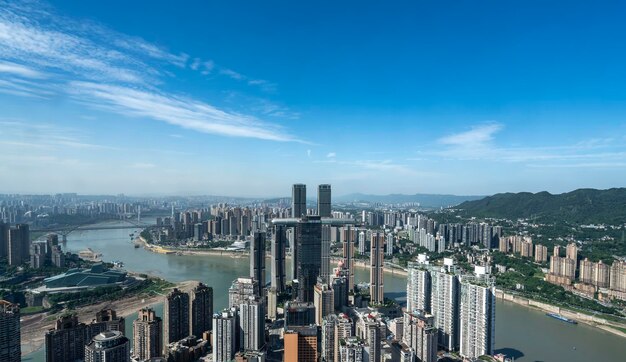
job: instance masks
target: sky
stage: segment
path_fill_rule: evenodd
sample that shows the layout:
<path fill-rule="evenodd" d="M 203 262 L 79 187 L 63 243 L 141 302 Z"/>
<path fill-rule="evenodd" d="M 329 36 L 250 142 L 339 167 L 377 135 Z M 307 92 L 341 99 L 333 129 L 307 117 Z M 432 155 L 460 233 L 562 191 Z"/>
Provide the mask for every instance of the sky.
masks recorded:
<path fill-rule="evenodd" d="M 476 195 L 523 191 L 560 193 L 579 188 L 626 187 L 626 35 L 626 4 L 615 1 L 333 1 L 51 1 L 0 1 L 0 193 L 41 193 L 74 192 L 89 194 L 287 196 L 293 183 L 331 183 L 336 196 L 351 193 L 430 193 Z"/>

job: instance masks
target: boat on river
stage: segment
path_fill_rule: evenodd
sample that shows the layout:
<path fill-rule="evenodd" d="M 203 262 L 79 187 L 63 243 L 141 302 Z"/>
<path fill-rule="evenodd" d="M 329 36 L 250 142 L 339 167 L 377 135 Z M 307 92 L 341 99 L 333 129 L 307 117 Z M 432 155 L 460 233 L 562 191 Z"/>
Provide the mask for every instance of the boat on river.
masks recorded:
<path fill-rule="evenodd" d="M 575 320 L 568 318 L 556 313 L 546 313 L 546 315 L 555 319 L 572 324 L 579 324 Z"/>

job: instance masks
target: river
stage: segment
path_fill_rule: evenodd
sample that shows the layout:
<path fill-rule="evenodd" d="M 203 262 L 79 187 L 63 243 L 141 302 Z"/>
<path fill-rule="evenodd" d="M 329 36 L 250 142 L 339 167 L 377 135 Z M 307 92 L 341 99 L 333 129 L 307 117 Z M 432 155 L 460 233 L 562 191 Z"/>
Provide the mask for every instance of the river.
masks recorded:
<path fill-rule="evenodd" d="M 541 311 L 511 303 L 498 300 L 496 310 L 496 352 L 502 352 L 515 357 L 517 361 L 566 361 L 570 362 L 597 361 L 620 361 L 626 358 L 626 340 L 610 333 L 583 324 L 573 325 L 549 318 Z M 156 254 L 140 248 L 136 249 L 130 241 L 129 234 L 140 230 L 128 229 L 105 229 L 103 230 L 75 231 L 69 235 L 65 250 L 76 252 L 89 248 L 103 254 L 103 260 L 108 261 L 118 260 L 123 262 L 127 270 L 135 272 L 152 274 L 173 282 L 179 282 L 189 280 L 198 280 L 213 287 L 215 310 L 226 307 L 228 299 L 227 291 L 232 280 L 239 276 L 246 276 L 249 271 L 249 263 L 247 258 L 235 258 L 224 256 L 184 256 Z M 406 289 L 406 278 L 398 275 L 385 274 L 385 294 L 399 300 L 405 299 Z M 42 362 L 46 360 L 43 349 L 23 357 L 22 361 Z M 355 271 L 356 281 L 367 281 L 369 277 L 368 270 L 361 268 Z M 132 320 L 137 317 L 135 313 L 126 319 L 126 334 L 132 339 Z M 158 315 L 162 316 L 162 304 L 155 308 Z M 267 273 L 269 277 L 269 262 Z"/>

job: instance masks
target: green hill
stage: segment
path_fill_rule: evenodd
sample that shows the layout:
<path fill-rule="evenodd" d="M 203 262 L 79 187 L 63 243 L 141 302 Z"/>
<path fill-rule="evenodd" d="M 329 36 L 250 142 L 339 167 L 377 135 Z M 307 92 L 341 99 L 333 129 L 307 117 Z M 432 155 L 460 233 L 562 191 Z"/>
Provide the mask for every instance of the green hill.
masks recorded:
<path fill-rule="evenodd" d="M 466 201 L 454 208 L 463 210 L 460 212 L 466 216 L 487 217 L 513 219 L 526 218 L 534 218 L 538 221 L 550 222 L 555 221 L 561 221 L 580 224 L 601 223 L 617 225 L 626 223 L 626 188 L 613 188 L 608 190 L 580 189 L 566 193 L 553 195 L 547 192 L 531 193 L 526 192 L 518 193 L 505 193 L 493 195 L 479 200 Z"/>

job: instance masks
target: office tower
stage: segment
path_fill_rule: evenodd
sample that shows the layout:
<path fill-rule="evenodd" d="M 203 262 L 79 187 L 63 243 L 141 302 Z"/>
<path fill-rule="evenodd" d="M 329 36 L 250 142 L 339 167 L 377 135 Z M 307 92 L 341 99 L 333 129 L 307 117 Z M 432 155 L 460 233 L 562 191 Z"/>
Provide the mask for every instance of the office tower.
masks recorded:
<path fill-rule="evenodd" d="M 479 281 L 471 277 L 464 277 L 461 284 L 460 311 L 460 354 L 464 357 L 472 359 L 485 355 L 493 355 L 495 342 L 495 310 L 496 306 L 495 293 L 495 288 L 492 281 L 486 285 L 484 280 Z"/>
<path fill-rule="evenodd" d="M 146 308 L 139 310 L 137 319 L 133 323 L 133 338 L 134 342 L 133 353 L 133 357 L 141 361 L 153 358 L 160 357 L 163 350 L 162 340 L 162 321 L 160 317 L 157 317 L 155 311 L 149 308 Z"/>
<path fill-rule="evenodd" d="M 418 262 L 409 262 L 408 265 L 407 292 L 407 311 L 412 312 L 416 310 L 429 311 L 431 310 L 431 276 L 429 271 L 425 268 L 425 264 Z"/>
<path fill-rule="evenodd" d="M 367 321 L 365 327 L 367 332 L 366 335 L 366 340 L 368 351 L 368 362 L 377 362 L 381 361 L 381 342 L 384 337 L 381 332 L 378 321 Z"/>
<path fill-rule="evenodd" d="M 260 350 L 265 344 L 265 314 L 263 302 L 258 299 L 250 299 L 239 304 L 239 319 L 240 333 L 239 344 L 243 350 Z"/>
<path fill-rule="evenodd" d="M 130 362 L 130 342 L 128 338 L 123 335 L 121 331 L 106 331 L 97 335 L 84 347 L 85 351 L 85 362 Z"/>
<path fill-rule="evenodd" d="M 266 283 L 265 268 L 265 244 L 266 234 L 263 232 L 255 232 L 251 240 L 250 247 L 250 277 L 255 279 L 259 284 L 261 293 Z"/>
<path fill-rule="evenodd" d="M 307 326 L 315 323 L 315 307 L 313 303 L 292 301 L 288 301 L 285 305 L 285 319 L 284 317 L 285 324 L 285 328 L 289 328 L 299 326 Z"/>
<path fill-rule="evenodd" d="M 370 290 L 371 302 L 375 304 L 382 304 L 384 300 L 384 254 L 385 236 L 383 232 L 373 232 L 371 238 L 370 261 Z"/>
<path fill-rule="evenodd" d="M 354 292 L 354 245 L 356 234 L 356 230 L 351 226 L 347 225 L 341 229 L 341 238 L 343 246 L 343 257 L 344 267 L 348 269 L 349 275 L 349 290 Z"/>
<path fill-rule="evenodd" d="M 320 276 L 326 283 L 330 283 L 330 276 L 331 272 L 330 261 L 331 227 L 330 225 L 321 225 L 321 255 Z"/>
<path fill-rule="evenodd" d="M 309 326 L 307 327 L 299 327 L 285 331 L 284 336 L 284 362 L 317 362 L 318 354 L 318 326 Z"/>
<path fill-rule="evenodd" d="M 281 293 L 285 291 L 286 281 L 285 253 L 286 243 L 286 227 L 282 225 L 276 225 L 274 235 L 271 246 L 271 287 L 275 288 L 277 293 Z"/>
<path fill-rule="evenodd" d="M 192 335 L 198 338 L 202 337 L 203 333 L 211 330 L 212 326 L 213 306 L 213 289 L 200 282 L 196 287 L 191 290 L 190 295 L 190 322 L 189 320 L 190 328 L 189 335 Z"/>
<path fill-rule="evenodd" d="M 56 320 L 54 329 L 50 329 L 45 335 L 46 362 L 63 362 L 80 360 L 84 359 L 86 339 L 88 332 L 87 326 L 83 323 L 79 323 L 76 315 L 71 315 L 61 317 Z"/>
<path fill-rule="evenodd" d="M 347 307 L 349 302 L 349 290 L 348 279 L 345 275 L 341 275 L 341 271 L 337 270 L 337 274 L 332 278 L 332 284 L 334 304 L 334 309 L 337 311 L 342 311 L 343 307 Z"/>
<path fill-rule="evenodd" d="M 539 263 L 543 263 L 547 261 L 547 247 L 543 245 L 539 244 L 538 244 L 536 245 L 535 246 L 535 254 L 534 258 L 535 262 Z"/>
<path fill-rule="evenodd" d="M 125 321 L 124 317 L 118 317 L 115 310 L 111 309 L 104 309 L 96 312 L 96 318 L 88 325 L 89 333 L 87 340 L 89 340 L 98 334 L 102 332 L 109 331 L 120 331 L 124 335 L 125 327 Z"/>
<path fill-rule="evenodd" d="M 189 323 L 190 317 L 189 309 L 190 305 L 189 300 L 189 294 L 181 291 L 176 288 L 166 296 L 164 306 L 164 349 L 172 342 L 176 342 L 188 336 L 190 329 Z M 164 350 L 164 355 L 168 352 Z"/>
<path fill-rule="evenodd" d="M 337 319 L 337 316 L 333 314 L 324 317 L 321 323 L 321 345 L 320 356 L 322 361 L 334 361 L 335 355 L 335 348 L 334 344 L 335 338 L 335 327 Z"/>
<path fill-rule="evenodd" d="M 8 238 L 8 246 L 7 253 L 9 265 L 16 266 L 20 265 L 29 260 L 30 246 L 30 233 L 28 224 L 19 224 L 12 228 L 9 229 Z"/>
<path fill-rule="evenodd" d="M 296 273 L 296 278 L 299 282 L 299 300 L 305 302 L 313 302 L 313 291 L 321 270 L 321 221 L 319 216 L 303 217 L 296 225 L 296 252 L 297 256 Z"/>
<path fill-rule="evenodd" d="M 327 284 L 322 282 L 321 277 L 319 281 L 314 288 L 314 294 L 315 318 L 315 322 L 318 326 L 322 324 L 322 319 L 326 316 L 333 313 L 334 309 L 334 296 L 333 289 Z"/>
<path fill-rule="evenodd" d="M 10 225 L 6 223 L 3 222 L 1 218 L 0 219 L 0 259 L 4 259 L 8 257 L 8 247 L 9 233 Z"/>
<path fill-rule="evenodd" d="M 223 310 L 220 314 L 215 314 L 213 317 L 212 340 L 212 356 L 214 362 L 228 362 L 233 359 L 237 348 L 238 331 L 237 322 L 237 313 L 235 308 Z"/>
<path fill-rule="evenodd" d="M 302 184 L 294 184 L 292 188 L 292 218 L 299 218 L 307 215 L 306 200 L 306 185 Z"/>
<path fill-rule="evenodd" d="M 243 302 L 251 298 L 261 295 L 258 281 L 252 278 L 240 277 L 233 281 L 229 290 L 229 307 L 237 307 Z"/>
<path fill-rule="evenodd" d="M 417 312 L 408 312 L 404 314 L 404 328 L 402 340 L 413 350 L 418 360 L 424 362 L 437 362 L 438 339 L 437 330 L 433 327 L 434 320 L 433 316 L 416 311 Z"/>
<path fill-rule="evenodd" d="M 335 357 L 334 361 L 337 362 L 340 360 L 340 345 L 342 341 L 347 339 L 353 336 L 352 329 L 352 321 L 344 313 L 339 314 L 335 323 L 335 329 L 334 338 L 335 336 L 334 345 Z"/>
<path fill-rule="evenodd" d="M 459 293 L 459 282 L 456 275 L 443 271 L 438 271 L 431 274 L 431 313 L 434 317 L 434 325 L 438 330 L 439 334 L 438 339 L 438 344 L 444 349 L 450 351 L 457 350 L 458 348 Z"/>
<path fill-rule="evenodd" d="M 318 186 L 318 205 L 317 203 L 318 215 L 321 217 L 331 217 L 331 184 L 322 184 Z"/>
<path fill-rule="evenodd" d="M 20 333 L 20 310 L 18 305 L 0 299 L 0 361 L 13 362 L 20 362 L 21 358 Z"/>

